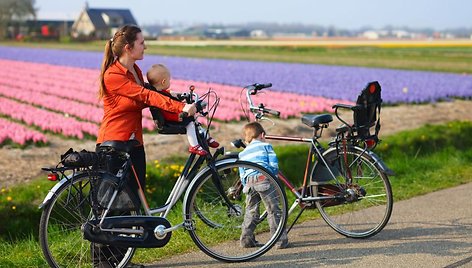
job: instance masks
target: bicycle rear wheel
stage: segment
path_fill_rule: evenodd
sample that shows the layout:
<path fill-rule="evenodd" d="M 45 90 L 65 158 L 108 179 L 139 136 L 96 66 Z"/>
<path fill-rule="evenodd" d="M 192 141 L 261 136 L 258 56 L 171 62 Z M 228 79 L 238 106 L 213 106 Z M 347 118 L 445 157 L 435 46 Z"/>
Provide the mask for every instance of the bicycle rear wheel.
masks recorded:
<path fill-rule="evenodd" d="M 223 160 L 216 164 L 217 183 L 221 184 L 224 195 L 228 195 L 228 189 L 234 186 L 235 180 L 239 179 L 239 168 L 250 168 L 263 175 L 268 187 L 262 194 L 265 198 L 257 199 L 255 213 L 251 214 L 256 218 L 254 236 L 250 242 L 246 238 L 241 245 L 240 239 L 246 212 L 246 197 L 255 191 L 243 192 L 239 198 L 228 198 L 233 206 L 229 206 L 215 184 L 215 178 L 211 170 L 207 170 L 196 177 L 185 199 L 185 217 L 190 236 L 198 247 L 206 254 L 221 261 L 230 262 L 237 262 L 246 261 L 258 257 L 269 250 L 285 232 L 285 226 L 287 214 L 287 205 L 285 192 L 277 178 L 264 168 L 249 162 L 229 160 Z M 278 207 L 271 216 L 266 217 L 263 221 L 258 222 L 260 214 L 274 207 Z M 272 230 L 268 221 L 272 221 Z"/>
<path fill-rule="evenodd" d="M 374 235 L 381 231 L 389 221 L 392 212 L 393 204 L 393 197 L 390 183 L 386 174 L 382 172 L 369 155 L 358 150 L 353 147 L 349 147 L 345 153 L 343 150 L 330 149 L 324 155 L 325 159 L 336 177 L 336 180 L 333 179 L 324 181 L 318 185 L 314 185 L 314 195 L 320 197 L 335 197 L 337 198 L 315 202 L 316 206 L 325 222 L 336 231 L 344 236 L 352 238 L 366 238 Z"/>
<path fill-rule="evenodd" d="M 83 238 L 82 227 L 87 221 L 96 217 L 97 213 L 94 213 L 92 208 L 96 198 L 93 198 L 92 189 L 96 189 L 105 195 L 109 195 L 109 189 L 114 189 L 114 183 L 108 179 L 104 179 L 98 175 L 92 176 L 86 173 L 82 173 L 74 176 L 58 188 L 53 196 L 43 210 L 40 221 L 39 234 L 40 244 L 44 255 L 50 267 L 93 267 L 93 262 L 107 263 L 111 267 L 124 267 L 129 263 L 135 252 L 135 248 L 122 248 L 92 243 Z M 130 198 L 129 190 L 125 189 L 117 196 L 120 201 L 126 200 L 135 204 L 132 206 L 139 208 L 134 198 Z M 140 211 L 128 211 L 115 212 L 114 216 L 123 215 L 138 214 Z M 100 183 L 100 186 L 94 186 Z"/>

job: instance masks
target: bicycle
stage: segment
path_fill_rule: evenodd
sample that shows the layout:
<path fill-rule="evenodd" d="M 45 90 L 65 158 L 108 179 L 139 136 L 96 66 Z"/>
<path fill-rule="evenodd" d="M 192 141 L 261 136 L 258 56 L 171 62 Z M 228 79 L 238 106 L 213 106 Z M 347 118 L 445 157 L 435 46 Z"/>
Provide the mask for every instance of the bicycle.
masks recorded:
<path fill-rule="evenodd" d="M 49 172 L 47 179 L 58 182 L 50 191 L 40 206 L 43 210 L 40 222 L 39 233 L 41 248 L 48 264 L 52 267 L 90 267 L 100 261 L 106 261 L 112 267 L 125 267 L 131 260 L 137 248 L 148 248 L 163 247 L 169 242 L 172 232 L 180 228 L 185 228 L 199 249 L 212 258 L 226 262 L 240 262 L 253 259 L 265 253 L 275 244 L 285 227 L 287 212 L 286 196 L 282 186 L 276 177 L 264 168 L 255 164 L 224 156 L 224 148 L 219 148 L 205 156 L 190 154 L 164 205 L 150 209 L 144 192 L 140 185 L 137 193 L 132 192 L 126 182 L 129 178 L 138 180 L 128 152 L 136 145 L 135 141 L 108 141 L 101 144 L 96 152 L 81 151 L 76 153 L 71 149 L 61 157 L 61 162 L 55 167 L 42 169 Z M 230 194 L 226 191 L 239 177 L 239 168 L 250 168 L 264 175 L 273 187 L 281 210 L 280 221 L 274 233 L 269 233 L 268 222 L 263 222 L 257 226 L 256 232 L 260 244 L 253 248 L 244 248 L 239 246 L 239 237 L 245 210 L 244 193 L 237 198 L 229 198 Z M 201 145 L 209 152 L 207 140 L 212 119 L 220 100 L 214 91 L 209 90 L 201 99 L 191 88 L 189 93 L 184 96 L 188 103 L 197 103 L 197 115 L 193 121 L 198 131 L 200 124 L 197 118 L 207 116 L 209 124 L 206 132 L 197 133 Z M 181 223 L 172 226 L 167 218 L 172 209 L 182 198 L 183 210 Z M 159 122 L 159 131 L 163 133 L 185 133 L 185 128 L 177 124 L 163 124 Z M 203 101 L 211 96 L 215 96 L 215 101 L 211 107 L 207 108 Z M 117 160 L 120 164 L 116 169 L 114 164 Z M 264 203 L 260 203 L 261 208 L 264 209 Z"/>
<path fill-rule="evenodd" d="M 389 221 L 393 207 L 393 197 L 388 175 L 395 175 L 373 151 L 379 141 L 378 136 L 380 129 L 381 88 L 379 83 L 375 81 L 369 83 L 359 96 L 356 105 L 337 104 L 333 106 L 336 117 L 344 124 L 336 129 L 337 136 L 329 143 L 327 147 L 322 145 L 319 140 L 322 136 L 323 129 L 328 128 L 333 119 L 332 114 L 308 115 L 303 115 L 301 121 L 307 126 L 313 129 L 313 136 L 309 138 L 272 135 L 266 134 L 264 139 L 271 140 L 298 142 L 311 144 L 308 152 L 302 186 L 296 189 L 288 178 L 280 171 L 278 177 L 294 196 L 295 200 L 289 210 L 289 216 L 298 207 L 302 208 L 287 230 L 289 232 L 305 209 L 316 208 L 326 223 L 339 234 L 352 238 L 365 238 L 373 236 L 382 230 Z M 241 105 L 248 120 L 251 112 L 255 121 L 269 120 L 275 125 L 266 115 L 280 116 L 280 111 L 266 108 L 263 103 L 255 106 L 251 98 L 264 88 L 270 88 L 272 84 L 254 84 L 242 88 L 245 92 L 248 108 L 246 112 L 241 100 Z M 349 123 L 339 115 L 338 109 L 346 109 L 353 112 L 353 123 Z M 239 181 L 235 181 L 231 189 L 235 196 L 240 194 L 242 187 Z M 237 148 L 245 147 L 244 143 L 240 138 L 231 143 Z M 375 131 L 372 135 L 369 130 L 375 126 Z M 263 220 L 266 215 L 263 213 L 259 220 Z"/>

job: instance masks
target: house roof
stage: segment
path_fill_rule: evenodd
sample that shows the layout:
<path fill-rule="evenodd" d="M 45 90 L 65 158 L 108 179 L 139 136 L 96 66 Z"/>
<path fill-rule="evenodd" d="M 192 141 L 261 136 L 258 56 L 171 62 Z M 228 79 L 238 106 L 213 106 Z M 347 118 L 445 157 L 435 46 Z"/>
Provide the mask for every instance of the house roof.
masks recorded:
<path fill-rule="evenodd" d="M 96 28 L 97 28 L 119 27 L 125 24 L 137 24 L 136 21 L 130 11 L 131 10 L 125 9 L 107 9 L 88 8 L 86 11 L 90 19 Z M 106 23 L 103 18 L 102 14 L 105 14 L 110 17 L 120 17 L 123 19 L 123 23 L 119 25 L 109 24 Z"/>

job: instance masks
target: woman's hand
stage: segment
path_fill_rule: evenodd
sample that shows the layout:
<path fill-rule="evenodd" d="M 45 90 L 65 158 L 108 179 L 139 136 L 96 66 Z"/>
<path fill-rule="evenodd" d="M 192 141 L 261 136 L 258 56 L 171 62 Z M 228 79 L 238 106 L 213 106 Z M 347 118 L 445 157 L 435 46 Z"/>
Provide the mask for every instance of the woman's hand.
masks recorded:
<path fill-rule="evenodd" d="M 189 115 L 187 116 L 191 116 L 195 115 L 196 111 L 196 107 L 195 103 L 191 103 L 193 104 L 185 104 L 185 105 L 182 111 L 187 113 Z"/>

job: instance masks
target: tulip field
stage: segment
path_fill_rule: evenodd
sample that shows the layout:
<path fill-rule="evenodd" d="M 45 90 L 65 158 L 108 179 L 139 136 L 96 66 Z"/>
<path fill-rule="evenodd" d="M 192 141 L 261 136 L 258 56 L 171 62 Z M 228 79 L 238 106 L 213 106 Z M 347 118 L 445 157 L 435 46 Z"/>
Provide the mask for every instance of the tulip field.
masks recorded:
<path fill-rule="evenodd" d="M 152 55 L 145 55 L 145 60 L 137 62 L 144 73 L 152 64 L 162 63 L 168 66 L 172 74 L 172 90 L 185 92 L 191 84 L 196 87 L 197 93 L 202 94 L 211 89 L 217 93 L 221 100 L 214 118 L 221 122 L 239 121 L 243 118 L 240 101 L 242 87 L 254 83 L 273 83 L 273 88 L 260 96 L 258 101 L 273 109 L 281 110 L 281 118 L 294 117 L 304 113 L 331 112 L 332 105 L 340 102 L 349 103 L 355 100 L 357 95 L 367 82 L 377 80 L 382 86 L 384 103 L 389 104 L 412 103 L 426 103 L 447 100 L 451 98 L 472 98 L 472 76 L 467 74 L 458 74 L 418 71 L 407 71 L 377 68 L 334 66 L 307 64 L 188 58 Z M 95 138 L 104 111 L 97 97 L 99 70 L 103 53 L 95 52 L 12 47 L 0 46 L 0 64 L 2 71 L 0 81 L 0 144 L 13 143 L 21 146 L 32 143 L 43 144 L 48 142 L 45 133 L 76 139 Z M 149 112 L 147 108 L 143 112 L 143 127 L 151 132 L 155 127 Z"/>

